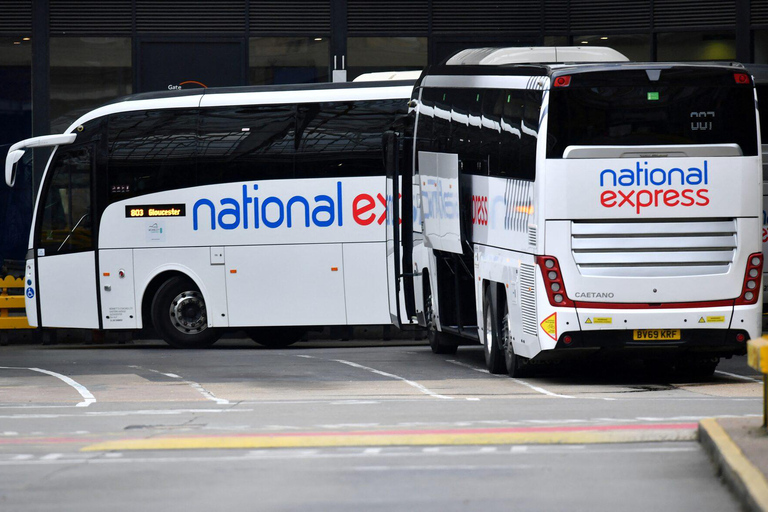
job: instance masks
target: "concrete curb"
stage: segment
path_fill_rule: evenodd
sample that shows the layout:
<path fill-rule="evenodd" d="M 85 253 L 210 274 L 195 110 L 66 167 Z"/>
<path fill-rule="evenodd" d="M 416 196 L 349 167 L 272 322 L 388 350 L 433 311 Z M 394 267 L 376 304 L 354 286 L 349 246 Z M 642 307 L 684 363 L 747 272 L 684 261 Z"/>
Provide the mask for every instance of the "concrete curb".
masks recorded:
<path fill-rule="evenodd" d="M 762 512 L 768 512 L 768 480 L 747 458 L 715 418 L 708 418 L 700 421 L 698 430 L 700 443 L 707 452 L 717 467 L 718 471 L 737 498 L 747 510 Z"/>

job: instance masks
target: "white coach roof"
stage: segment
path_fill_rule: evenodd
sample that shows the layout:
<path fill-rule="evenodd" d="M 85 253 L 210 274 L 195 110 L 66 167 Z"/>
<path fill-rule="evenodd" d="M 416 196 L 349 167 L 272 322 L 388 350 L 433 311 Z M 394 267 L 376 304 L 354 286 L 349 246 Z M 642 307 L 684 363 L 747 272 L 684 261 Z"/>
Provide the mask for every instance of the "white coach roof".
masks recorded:
<path fill-rule="evenodd" d="M 509 48 L 480 48 L 463 50 L 447 60 L 446 65 L 491 65 L 549 63 L 602 62 L 619 62 L 630 61 L 627 57 L 612 48 L 604 47 L 513 47 Z"/>

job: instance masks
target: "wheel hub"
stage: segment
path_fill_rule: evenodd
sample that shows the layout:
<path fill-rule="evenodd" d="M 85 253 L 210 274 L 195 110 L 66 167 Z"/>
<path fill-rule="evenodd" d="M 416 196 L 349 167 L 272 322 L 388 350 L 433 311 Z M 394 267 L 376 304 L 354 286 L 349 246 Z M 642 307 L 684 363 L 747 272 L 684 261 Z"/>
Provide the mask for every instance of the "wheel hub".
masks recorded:
<path fill-rule="evenodd" d="M 207 328 L 207 316 L 205 303 L 201 294 L 196 291 L 187 291 L 179 294 L 173 300 L 169 311 L 171 322 L 178 331 L 187 334 L 192 334 L 201 332 Z"/>

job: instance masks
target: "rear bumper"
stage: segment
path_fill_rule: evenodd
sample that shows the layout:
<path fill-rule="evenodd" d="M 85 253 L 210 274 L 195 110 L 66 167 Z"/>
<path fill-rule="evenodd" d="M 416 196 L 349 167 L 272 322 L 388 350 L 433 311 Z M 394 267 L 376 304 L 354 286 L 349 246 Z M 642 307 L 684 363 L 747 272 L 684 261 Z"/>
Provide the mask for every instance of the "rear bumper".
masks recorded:
<path fill-rule="evenodd" d="M 604 352 L 619 351 L 636 353 L 636 355 L 651 356 L 655 353 L 669 354 L 673 352 L 695 354 L 714 357 L 727 357 L 746 354 L 749 334 L 746 330 L 728 329 L 681 329 L 681 340 L 650 340 L 638 341 L 633 339 L 633 330 L 570 331 L 561 333 L 558 339 L 554 352 L 563 355 L 567 353 L 590 352 L 600 351 Z M 743 341 L 738 341 L 738 335 L 743 336 Z M 572 339 L 570 343 L 565 343 L 568 338 Z"/>

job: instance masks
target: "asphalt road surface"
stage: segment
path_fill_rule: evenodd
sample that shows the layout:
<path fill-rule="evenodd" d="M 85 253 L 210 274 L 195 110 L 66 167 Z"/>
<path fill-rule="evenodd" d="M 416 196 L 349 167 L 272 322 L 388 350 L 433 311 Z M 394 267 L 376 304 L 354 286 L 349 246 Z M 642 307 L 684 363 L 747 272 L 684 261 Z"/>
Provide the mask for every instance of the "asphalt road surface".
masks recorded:
<path fill-rule="evenodd" d="M 528 380 L 491 375 L 484 370 L 482 347 L 461 347 L 456 355 L 434 355 L 425 343 L 361 341 L 301 343 L 282 350 L 267 350 L 243 339 L 230 339 L 204 351 L 176 351 L 155 340 L 123 345 L 0 346 L 0 507 L 1 511 L 208 510 L 420 510 L 566 510 L 570 511 L 665 510 L 727 511 L 739 509 L 695 438 L 698 419 L 715 416 L 760 416 L 762 408 L 761 377 L 747 366 L 744 356 L 721 362 L 713 378 L 693 383 L 654 373 L 632 362 L 551 368 Z"/>

